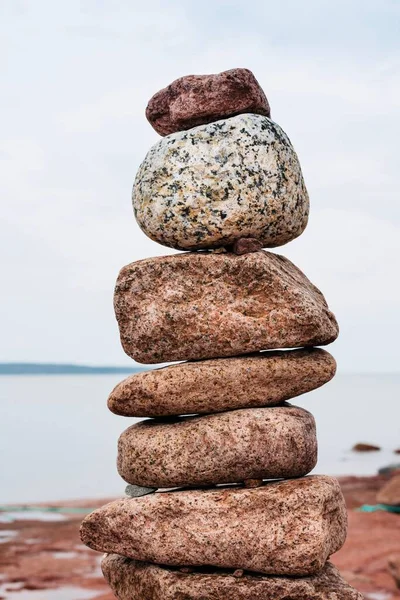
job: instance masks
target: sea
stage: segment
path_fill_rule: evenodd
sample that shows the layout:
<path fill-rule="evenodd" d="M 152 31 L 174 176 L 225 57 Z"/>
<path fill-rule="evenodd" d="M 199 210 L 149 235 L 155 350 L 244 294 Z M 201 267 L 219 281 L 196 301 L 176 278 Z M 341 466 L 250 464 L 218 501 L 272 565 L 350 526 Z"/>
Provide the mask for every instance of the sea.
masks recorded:
<path fill-rule="evenodd" d="M 109 393 L 126 375 L 109 374 L 105 375 L 25 375 L 0 377 L 0 504 L 25 503 L 29 504 L 88 498 L 103 498 L 123 495 L 126 483 L 118 476 L 116 469 L 117 440 L 120 433 L 138 419 L 115 416 L 107 410 L 106 401 Z M 293 404 L 303 407 L 313 413 L 316 420 L 319 445 L 319 460 L 314 472 L 335 475 L 374 475 L 379 468 L 394 463 L 400 463 L 400 455 L 393 452 L 400 447 L 400 374 L 387 375 L 338 374 L 332 381 L 321 388 L 292 400 Z M 360 454 L 351 450 L 356 442 L 364 442 L 381 446 L 381 451 Z"/>

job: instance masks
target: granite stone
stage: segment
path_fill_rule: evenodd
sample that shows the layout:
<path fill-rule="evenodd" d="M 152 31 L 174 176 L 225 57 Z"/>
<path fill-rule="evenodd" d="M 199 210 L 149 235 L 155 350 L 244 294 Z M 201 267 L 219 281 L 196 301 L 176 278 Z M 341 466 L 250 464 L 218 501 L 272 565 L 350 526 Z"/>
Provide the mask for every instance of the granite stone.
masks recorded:
<path fill-rule="evenodd" d="M 212 413 L 241 408 L 258 407 L 276 405 L 317 388 L 331 380 L 336 371 L 336 361 L 327 351 L 317 348 L 288 351 L 272 351 L 246 356 L 180 363 L 159 369 L 143 371 L 129 376 L 115 387 L 108 398 L 108 407 L 114 414 L 137 417 L 153 417 L 192 414 Z"/>
<path fill-rule="evenodd" d="M 213 569 L 194 569 L 188 574 L 175 569 L 138 561 L 112 554 L 104 557 L 101 565 L 104 576 L 118 600 L 275 600 L 362 600 L 362 596 L 343 579 L 338 571 L 331 563 L 327 563 L 318 574 L 300 578 L 265 576 L 245 572 L 237 577 L 236 572 Z"/>
<path fill-rule="evenodd" d="M 101 552 L 113 553 L 146 562 L 183 567 L 211 565 L 217 567 L 249 570 L 266 574 L 300 576 L 318 573 L 324 566 L 327 559 L 343 545 L 347 528 L 347 513 L 344 499 L 337 479 L 325 476 L 309 476 L 304 478 L 268 483 L 253 489 L 234 487 L 163 492 L 159 492 L 143 497 L 117 500 L 96 510 L 86 517 L 81 526 L 81 539 L 88 547 Z"/>
<path fill-rule="evenodd" d="M 134 424 L 121 434 L 118 445 L 118 472 L 125 481 L 136 485 L 157 488 L 168 488 L 186 486 L 200 486 L 240 482 L 253 479 L 271 479 L 301 477 L 307 474 L 315 467 L 317 460 L 317 443 L 314 417 L 309 412 L 301 408 L 287 405 L 282 407 L 252 408 L 196 417 L 176 418 L 165 421 L 147 420 Z"/>
<path fill-rule="evenodd" d="M 157 132 L 163 136 L 180 131 L 189 129 L 195 126 L 208 123 L 243 113 L 252 113 L 264 115 L 270 118 L 270 109 L 268 101 L 258 82 L 250 70 L 242 68 L 236 68 L 218 74 L 204 75 L 190 75 L 179 78 L 166 87 L 155 94 L 150 100 L 146 109 L 146 117 Z"/>
<path fill-rule="evenodd" d="M 119 326 L 122 345 L 126 353 L 140 363 L 157 363 L 241 355 L 269 349 L 324 345 L 334 341 L 339 333 L 337 323 L 320 291 L 286 258 L 269 252 L 261 251 L 240 256 L 230 253 L 219 254 L 204 252 L 188 253 L 145 259 L 128 265 L 121 270 L 117 281 L 114 298 L 115 313 Z"/>
<path fill-rule="evenodd" d="M 238 238 L 256 238 L 264 248 L 280 246 L 299 236 L 308 224 L 309 200 L 298 158 L 289 139 L 280 126 L 263 115 L 245 114 L 170 135 L 162 139 L 150 149 L 138 171 L 133 188 L 132 199 L 135 216 L 143 232 L 159 244 L 183 250 L 208 249 L 232 245 Z"/>

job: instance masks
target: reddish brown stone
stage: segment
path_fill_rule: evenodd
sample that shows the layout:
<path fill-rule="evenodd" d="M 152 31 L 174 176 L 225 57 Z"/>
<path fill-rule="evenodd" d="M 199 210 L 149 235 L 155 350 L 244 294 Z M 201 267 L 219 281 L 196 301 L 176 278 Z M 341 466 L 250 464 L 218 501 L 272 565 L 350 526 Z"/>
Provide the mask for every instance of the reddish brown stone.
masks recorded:
<path fill-rule="evenodd" d="M 313 576 L 297 578 L 283 577 L 268 577 L 247 573 L 240 569 L 233 572 L 209 569 L 205 572 L 200 570 L 194 570 L 190 573 L 175 570 L 114 555 L 108 555 L 103 558 L 102 569 L 105 577 L 117 598 L 123 600 L 208 600 L 212 599 L 227 600 L 362 600 L 362 596 L 346 582 L 332 564 L 327 563 L 321 572 Z"/>
<path fill-rule="evenodd" d="M 254 238 L 240 238 L 234 242 L 233 247 L 233 252 L 238 255 L 246 254 L 252 252 L 256 252 L 262 249 L 263 245 L 260 241 Z"/>
<path fill-rule="evenodd" d="M 378 446 L 367 443 L 358 443 L 353 446 L 352 450 L 356 452 L 370 452 L 379 451 L 382 449 Z"/>
<path fill-rule="evenodd" d="M 400 506 L 400 475 L 396 475 L 387 482 L 379 491 L 377 495 L 377 502 L 383 504 L 396 506 Z"/>
<path fill-rule="evenodd" d="M 233 487 L 165 492 L 159 492 L 143 497 L 115 501 L 91 513 L 83 522 L 81 528 L 81 539 L 88 547 L 101 552 L 113 553 L 143 561 L 180 567 L 210 565 L 224 568 L 243 569 L 269 574 L 297 576 L 315 574 L 322 569 L 328 557 L 342 546 L 346 537 L 347 523 L 347 511 L 338 481 L 328 476 L 310 476 L 304 478 L 268 483 L 253 489 Z"/>
<path fill-rule="evenodd" d="M 121 434 L 118 445 L 118 472 L 127 483 L 156 488 L 210 485 L 241 482 L 245 480 L 292 478 L 306 475 L 315 467 L 317 460 L 317 444 L 314 418 L 307 410 L 290 405 L 280 407 L 252 408 L 201 416 L 160 420 L 147 420 L 134 424 Z"/>
<path fill-rule="evenodd" d="M 156 131 L 163 136 L 179 131 L 186 130 L 201 124 L 205 124 L 243 113 L 251 113 L 263 115 L 270 117 L 270 109 L 268 101 L 258 82 L 250 70 L 242 68 L 237 68 L 217 74 L 207 75 L 190 75 L 182 77 L 174 81 L 168 86 L 155 94 L 150 100 L 146 109 L 146 117 Z"/>
<path fill-rule="evenodd" d="M 311 348 L 298 350 L 265 352 L 246 356 L 181 363 L 158 369 L 148 370 L 129 376 L 115 387 L 108 398 L 108 407 L 113 413 L 124 416 L 149 417 L 211 413 L 244 408 L 276 405 L 322 386 L 334 376 L 336 369 L 336 362 L 328 352 L 319 348 Z"/>
<path fill-rule="evenodd" d="M 129 356 L 142 363 L 155 363 L 240 355 L 268 349 L 323 345 L 333 342 L 338 334 L 338 325 L 322 294 L 293 263 L 284 257 L 269 252 L 261 251 L 240 256 L 230 253 L 221 254 L 198 252 L 145 259 L 126 266 L 120 272 L 115 289 L 114 304 L 123 348 Z"/>

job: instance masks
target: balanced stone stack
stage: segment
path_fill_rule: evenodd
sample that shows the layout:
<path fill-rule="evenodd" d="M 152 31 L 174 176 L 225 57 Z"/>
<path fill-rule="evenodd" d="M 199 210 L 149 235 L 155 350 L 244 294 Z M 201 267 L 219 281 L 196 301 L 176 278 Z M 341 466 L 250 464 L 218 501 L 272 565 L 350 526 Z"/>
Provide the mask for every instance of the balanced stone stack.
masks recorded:
<path fill-rule="evenodd" d="M 118 471 L 128 485 L 127 496 L 95 511 L 82 522 L 82 540 L 93 549 L 107 553 L 102 564 L 105 577 L 119 600 L 218 599 L 259 600 L 340 600 L 361 598 L 326 560 L 344 544 L 347 525 L 346 506 L 337 480 L 325 475 L 306 476 L 317 464 L 317 444 L 314 418 L 309 412 L 286 402 L 326 383 L 334 376 L 336 365 L 331 354 L 314 346 L 327 345 L 338 336 L 338 325 L 321 292 L 286 258 L 262 249 L 283 245 L 301 234 L 308 223 L 309 201 L 297 156 L 285 132 L 271 119 L 269 103 L 253 74 L 245 69 L 236 69 L 216 75 L 183 77 L 155 95 L 147 107 L 147 118 L 163 138 L 150 150 L 139 169 L 133 189 L 133 205 L 137 221 L 144 232 L 160 244 L 188 252 L 138 261 L 121 269 L 115 289 L 115 310 L 124 351 L 140 363 L 184 362 L 130 376 L 113 390 L 107 403 L 112 412 L 129 417 L 150 417 L 129 427 L 119 438 Z"/>

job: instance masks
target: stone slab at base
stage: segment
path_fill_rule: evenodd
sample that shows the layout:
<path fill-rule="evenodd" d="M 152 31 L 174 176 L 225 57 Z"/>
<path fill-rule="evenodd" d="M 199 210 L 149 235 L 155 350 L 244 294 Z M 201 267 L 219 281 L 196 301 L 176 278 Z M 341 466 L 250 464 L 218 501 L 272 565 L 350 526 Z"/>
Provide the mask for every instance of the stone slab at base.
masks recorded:
<path fill-rule="evenodd" d="M 240 577 L 233 576 L 233 571 L 224 572 L 210 569 L 206 572 L 195 570 L 190 573 L 183 573 L 178 570 L 133 560 L 116 555 L 106 555 L 102 562 L 102 571 L 107 581 L 118 600 L 263 600 L 362 600 L 362 596 L 342 579 L 337 569 L 328 562 L 319 574 L 308 577 L 297 578 L 262 576 L 246 573 Z"/>

